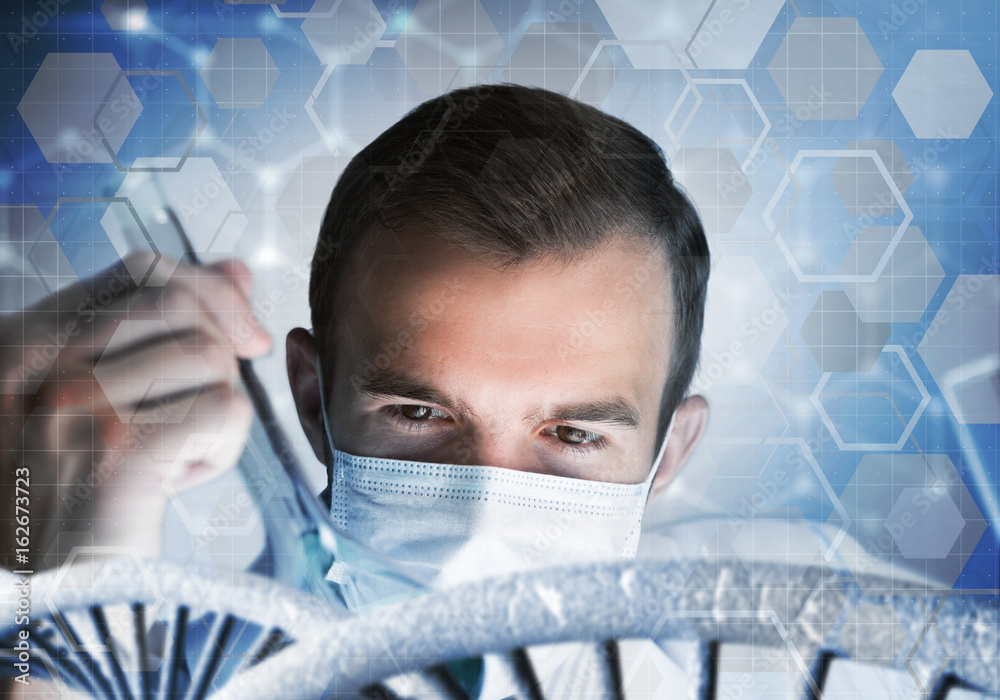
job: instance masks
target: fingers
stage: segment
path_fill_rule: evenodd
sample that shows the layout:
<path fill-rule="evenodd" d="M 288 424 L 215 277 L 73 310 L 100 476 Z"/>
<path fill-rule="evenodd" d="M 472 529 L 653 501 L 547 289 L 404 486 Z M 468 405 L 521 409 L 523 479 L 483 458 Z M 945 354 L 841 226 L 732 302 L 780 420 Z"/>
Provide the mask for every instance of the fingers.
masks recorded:
<path fill-rule="evenodd" d="M 212 384 L 204 387 L 193 397 L 179 394 L 146 406 L 133 417 L 131 435 L 124 445 L 133 455 L 141 455 L 145 461 L 151 463 L 155 479 L 167 479 L 172 489 L 179 490 L 216 476 L 236 464 L 248 437 L 253 417 L 252 405 L 242 390 L 231 384 Z M 130 478 L 135 468 L 129 467 Z"/>
<path fill-rule="evenodd" d="M 269 351 L 271 347 L 271 338 L 256 322 L 250 305 L 249 296 L 252 285 L 252 278 L 246 266 L 235 261 L 228 261 L 211 267 L 196 267 L 181 263 L 175 270 L 159 303 L 165 318 L 176 331 L 189 322 L 190 309 L 194 308 L 207 317 L 205 321 L 210 322 L 231 342 L 238 356 L 249 358 L 256 357 Z"/>
<path fill-rule="evenodd" d="M 121 420 L 127 421 L 145 404 L 156 404 L 172 396 L 197 393 L 206 384 L 235 383 L 239 378 L 238 363 L 228 342 L 213 327 L 205 326 L 190 329 L 177 336 L 160 324 L 164 331 L 157 335 L 144 336 L 141 342 L 108 348 L 94 368 L 93 375 L 99 384 L 107 401 L 114 409 Z"/>
<path fill-rule="evenodd" d="M 133 284 L 127 271 L 150 266 L 152 262 L 144 260 L 150 254 L 132 254 L 125 261 L 73 286 L 75 291 L 64 291 L 59 296 L 60 315 L 67 314 L 61 335 L 62 344 L 75 346 L 79 354 L 99 355 L 104 348 L 144 342 L 155 329 L 151 327 L 138 327 L 119 332 L 119 325 L 124 321 L 165 321 L 176 335 L 210 326 L 227 339 L 237 357 L 251 358 L 266 354 L 273 345 L 270 336 L 255 320 L 250 303 L 253 280 L 249 269 L 239 261 L 226 261 L 206 268 L 172 260 L 157 266 L 153 274 L 145 276 L 141 285 Z M 52 325 L 50 313 L 46 313 L 46 325 Z M 39 341 L 52 340 L 45 333 Z"/>

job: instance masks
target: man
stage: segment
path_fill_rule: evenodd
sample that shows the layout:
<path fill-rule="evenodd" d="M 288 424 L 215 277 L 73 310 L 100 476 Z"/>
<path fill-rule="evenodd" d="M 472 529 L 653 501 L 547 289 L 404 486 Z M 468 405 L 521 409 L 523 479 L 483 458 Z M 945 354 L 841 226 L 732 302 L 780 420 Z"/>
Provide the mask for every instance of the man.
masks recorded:
<path fill-rule="evenodd" d="M 694 447 L 706 422 L 707 406 L 701 397 L 684 397 L 698 358 L 708 266 L 707 244 L 693 207 L 675 187 L 659 150 L 649 139 L 617 119 L 552 92 L 516 86 L 484 86 L 454 92 L 420 105 L 352 159 L 335 188 L 319 235 L 310 287 L 313 333 L 297 328 L 287 338 L 288 372 L 300 419 L 317 457 L 327 464 L 335 522 L 441 583 L 582 555 L 632 554 L 647 491 L 610 486 L 642 484 L 652 475 L 652 494 L 662 493 Z M 606 484 L 601 494 L 564 493 L 565 481 L 533 479 L 534 490 L 550 496 L 544 504 L 514 499 L 519 485 L 483 481 L 507 476 L 488 472 L 406 470 L 414 464 L 476 465 Z M 600 508 L 625 510 L 617 522 Z M 592 512 L 566 519 L 588 503 Z M 351 455 L 380 459 L 380 463 L 360 462 Z M 660 454 L 672 418 L 671 437 Z M 468 525 L 456 532 L 455 518 Z"/>
<path fill-rule="evenodd" d="M 463 89 L 425 102 L 353 158 L 334 190 L 317 243 L 310 289 L 313 330 L 294 329 L 286 342 L 288 374 L 300 421 L 316 455 L 327 464 L 334 521 L 440 583 L 582 555 L 632 554 L 644 502 L 664 491 L 698 442 L 708 415 L 704 399 L 685 395 L 697 362 L 709 265 L 707 243 L 694 209 L 675 186 L 658 147 L 634 128 L 589 106 L 541 89 L 504 85 Z M 155 555 L 166 497 L 160 483 L 195 484 L 234 464 L 246 437 L 251 411 L 239 388 L 235 358 L 267 353 L 271 339 L 253 320 L 248 302 L 252 281 L 247 267 L 235 262 L 203 268 L 136 255 L 124 264 L 139 284 L 121 283 L 123 268 L 78 284 L 6 324 L 3 454 L 9 456 L 7 483 L 19 467 L 33 470 L 34 570 L 59 564 L 74 544 L 114 544 Z M 191 454 L 187 438 L 194 433 L 215 434 L 207 451 Z M 447 491 L 457 483 L 470 498 Z M 12 526 L 13 504 L 2 517 Z"/>

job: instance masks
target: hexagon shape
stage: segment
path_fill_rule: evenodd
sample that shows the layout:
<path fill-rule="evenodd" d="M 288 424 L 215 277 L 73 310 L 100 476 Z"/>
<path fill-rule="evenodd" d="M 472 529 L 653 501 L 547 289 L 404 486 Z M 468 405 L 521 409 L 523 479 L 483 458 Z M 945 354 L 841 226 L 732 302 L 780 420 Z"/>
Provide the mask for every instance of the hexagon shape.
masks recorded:
<path fill-rule="evenodd" d="M 857 311 L 859 318 L 866 323 L 885 322 L 894 323 L 919 321 L 944 278 L 944 270 L 918 227 L 909 226 L 892 250 L 889 261 L 875 282 L 842 282 L 842 287 Z M 891 246 L 897 230 L 891 227 L 868 227 L 862 229 L 836 273 L 848 279 L 871 274 L 887 249 Z"/>
<path fill-rule="evenodd" d="M 997 371 L 1000 367 L 1000 276 L 992 274 L 959 275 L 928 328 L 917 348 L 959 424 L 1000 423 L 1000 394 Z"/>
<path fill-rule="evenodd" d="M 184 255 L 168 213 L 171 209 L 185 229 L 194 249 L 205 262 L 213 256 L 230 254 L 247 224 L 247 220 L 221 172 L 212 157 L 187 158 L 179 171 L 153 173 L 145 170 L 161 160 L 156 158 L 139 158 L 134 162 L 138 169 L 128 173 L 119 187 L 117 197 L 128 198 L 132 208 L 110 208 L 101 219 L 101 224 L 113 242 L 126 246 L 134 237 L 137 217 L 164 254 L 179 258 Z"/>
<path fill-rule="evenodd" d="M 749 68 L 753 58 L 784 4 L 783 0 L 759 0 L 753 3 L 745 3 L 738 0 L 721 0 L 711 4 L 698 29 L 685 48 L 694 66 L 700 69 L 724 69 L 745 70 Z"/>
<path fill-rule="evenodd" d="M 987 529 L 987 524 L 958 472 L 946 454 L 932 454 L 870 453 L 863 457 L 840 497 L 841 502 L 850 517 L 850 534 L 865 551 L 855 567 L 860 573 L 877 568 L 878 562 L 886 562 L 915 571 L 933 581 L 950 587 L 957 580 L 968 558 Z M 920 492 L 910 491 L 908 501 L 902 501 L 907 511 L 896 510 L 901 521 L 903 512 L 911 511 L 914 519 L 927 518 L 929 526 L 933 521 L 933 513 L 946 496 L 956 506 L 964 523 L 957 539 L 944 557 L 905 557 L 886 524 L 890 514 L 900 503 L 903 491 L 909 488 Z"/>
<path fill-rule="evenodd" d="M 225 38 L 219 39 L 202 68 L 200 75 L 219 107 L 232 109 L 261 107 L 279 77 L 279 71 L 262 40 L 256 37 L 244 38 Z"/>
<path fill-rule="evenodd" d="M 854 17 L 803 17 L 796 18 L 769 65 L 768 70 L 785 99 L 789 109 L 798 120 L 856 119 L 883 71 L 883 65 Z"/>
<path fill-rule="evenodd" d="M 122 69 L 111 53 L 49 53 L 28 87 L 17 109 L 46 159 L 49 163 L 110 163 L 113 159 L 101 139 L 102 132 L 114 152 L 120 149 L 143 108 L 128 81 L 116 81 Z M 105 102 L 113 102 L 121 106 L 111 114 L 103 115 L 100 131 L 95 126 L 95 115 Z M 73 109 L 52 109 L 53 104 L 73 105 Z"/>
<path fill-rule="evenodd" d="M 385 22 L 371 1 L 351 2 L 341 2 L 337 0 L 319 0 L 313 7 L 309 15 L 301 24 L 302 30 L 322 64 L 333 66 L 347 64 L 363 64 L 368 61 L 378 41 L 382 36 L 386 28 Z"/>
<path fill-rule="evenodd" d="M 965 525 L 965 520 L 944 487 L 939 486 L 921 488 L 911 487 L 904 488 L 885 521 L 885 526 L 905 558 L 938 559 L 948 556 Z"/>
<path fill-rule="evenodd" d="M 396 49 L 421 92 L 431 95 L 480 82 L 486 69 L 493 65 L 503 48 L 503 42 L 479 0 L 420 0 L 413 10 L 395 44 Z"/>
<path fill-rule="evenodd" d="M 676 69 L 688 66 L 691 61 L 684 52 L 695 32 L 713 3 L 711 0 L 697 0 L 681 3 L 663 3 L 656 0 L 641 0 L 637 2 L 622 3 L 615 0 L 597 0 L 597 4 L 615 35 L 621 42 L 621 47 L 636 69 Z"/>
<path fill-rule="evenodd" d="M 139 29 L 145 26 L 145 17 L 148 11 L 148 6 L 145 0 L 105 0 L 101 7 L 101 11 L 112 30 L 119 31 L 133 29 Z"/>
<path fill-rule="evenodd" d="M 917 50 L 893 91 L 892 96 L 917 138 L 968 139 L 994 94 L 969 51 L 963 50 Z"/>
<path fill-rule="evenodd" d="M 830 181 L 848 211 L 855 216 L 880 216 L 894 213 L 898 207 L 891 189 L 872 158 L 866 156 L 854 156 L 838 159 L 830 175 Z M 893 140 L 854 140 L 847 143 L 846 150 L 875 150 L 901 195 L 905 195 L 914 180 L 914 176 Z"/>
<path fill-rule="evenodd" d="M 870 370 L 881 353 L 892 332 L 891 325 L 884 323 L 867 323 L 861 320 L 846 294 L 837 290 L 823 291 L 799 331 L 823 372 L 866 372 Z"/>
<path fill-rule="evenodd" d="M 846 278 L 833 272 L 816 274 L 808 272 L 809 267 L 822 266 L 824 257 L 814 244 L 820 240 L 828 249 L 839 243 L 843 245 L 857 236 L 865 219 L 851 216 L 845 208 L 829 202 L 834 193 L 811 192 L 809 196 L 803 196 L 805 189 L 823 185 L 817 161 L 833 158 L 871 156 L 862 152 L 827 149 L 799 150 L 761 215 L 768 229 L 776 234 L 774 239 L 798 280 L 804 282 L 843 282 Z M 913 218 L 913 213 L 895 186 L 883 162 L 872 159 L 903 215 L 890 244 L 867 277 L 847 281 L 874 281 L 887 263 L 892 250 Z M 815 206 L 824 207 L 824 215 L 818 223 L 812 216 Z M 836 257 L 842 260 L 846 249 Z M 775 221 L 775 210 L 781 213 Z M 817 236 L 816 228 L 823 233 Z"/>
<path fill-rule="evenodd" d="M 726 234 L 730 232 L 753 192 L 753 188 L 733 154 L 729 148 L 681 148 L 671 161 L 671 169 L 698 209 L 703 224 L 707 233 Z"/>
<path fill-rule="evenodd" d="M 752 256 L 727 256 L 716 260 L 710 277 L 705 330 L 702 339 L 701 359 L 693 384 L 701 392 L 716 384 L 734 385 L 750 385 L 758 378 L 762 367 L 787 326 L 787 312 L 793 300 L 789 295 L 776 296 Z"/>
<path fill-rule="evenodd" d="M 610 56 L 604 48 L 600 49 L 585 76 L 581 79 L 582 72 L 597 48 L 600 40 L 589 23 L 558 22 L 554 23 L 531 23 L 519 41 L 504 72 L 505 80 L 518 84 L 541 87 L 565 94 L 570 94 L 579 81 L 579 88 L 572 94 L 581 101 L 598 104 L 602 103 L 610 91 L 617 74 Z"/>
<path fill-rule="evenodd" d="M 857 662 L 885 666 L 891 665 L 900 652 L 908 634 L 890 605 L 859 604 L 851 610 L 847 620 L 839 632 L 839 638 L 850 658 Z"/>
<path fill-rule="evenodd" d="M 867 375 L 862 377 L 825 372 L 817 383 L 809 398 L 840 450 L 902 450 L 930 400 L 930 395 L 901 345 L 887 345 Z M 833 406 L 828 406 L 824 399 L 833 399 Z M 902 378 L 900 370 L 905 371 L 908 381 Z M 838 423 L 833 416 L 843 417 Z"/>

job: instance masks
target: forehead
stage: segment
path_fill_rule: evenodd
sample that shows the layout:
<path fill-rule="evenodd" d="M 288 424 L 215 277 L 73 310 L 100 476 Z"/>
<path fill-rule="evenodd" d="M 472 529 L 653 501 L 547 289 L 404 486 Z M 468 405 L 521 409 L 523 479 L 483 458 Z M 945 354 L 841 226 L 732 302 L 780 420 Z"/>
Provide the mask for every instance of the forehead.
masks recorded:
<path fill-rule="evenodd" d="M 336 317 L 338 355 L 360 354 L 370 360 L 386 348 L 408 351 L 393 362 L 461 363 L 472 359 L 496 371 L 524 377 L 526 365 L 534 378 L 569 364 L 582 371 L 595 367 L 630 383 L 666 374 L 666 362 L 672 337 L 672 307 L 667 263 L 660 250 L 644 251 L 623 238 L 610 238 L 606 245 L 567 260 L 545 257 L 506 267 L 424 230 L 393 232 L 382 230 L 354 251 L 342 287 Z"/>

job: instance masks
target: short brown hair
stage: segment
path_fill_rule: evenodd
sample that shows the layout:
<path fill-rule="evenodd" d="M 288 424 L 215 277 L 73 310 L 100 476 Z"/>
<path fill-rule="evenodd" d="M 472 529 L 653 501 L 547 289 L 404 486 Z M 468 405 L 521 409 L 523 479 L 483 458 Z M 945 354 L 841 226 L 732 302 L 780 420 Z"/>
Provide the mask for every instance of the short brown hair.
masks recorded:
<path fill-rule="evenodd" d="M 663 439 L 668 422 L 689 388 L 699 357 L 709 265 L 709 250 L 703 229 L 693 206 L 675 185 L 660 147 L 628 123 L 563 95 L 538 88 L 501 84 L 462 88 L 424 102 L 374 140 L 351 160 L 335 186 L 321 228 L 312 266 L 309 294 L 313 326 L 321 359 L 333 355 L 335 315 L 347 261 L 358 242 L 380 228 L 398 230 L 415 226 L 426 227 L 450 242 L 485 255 L 504 267 L 548 255 L 570 259 L 622 234 L 663 254 L 670 274 L 674 311 L 674 340 L 669 371 L 659 410 L 657 444 Z"/>

